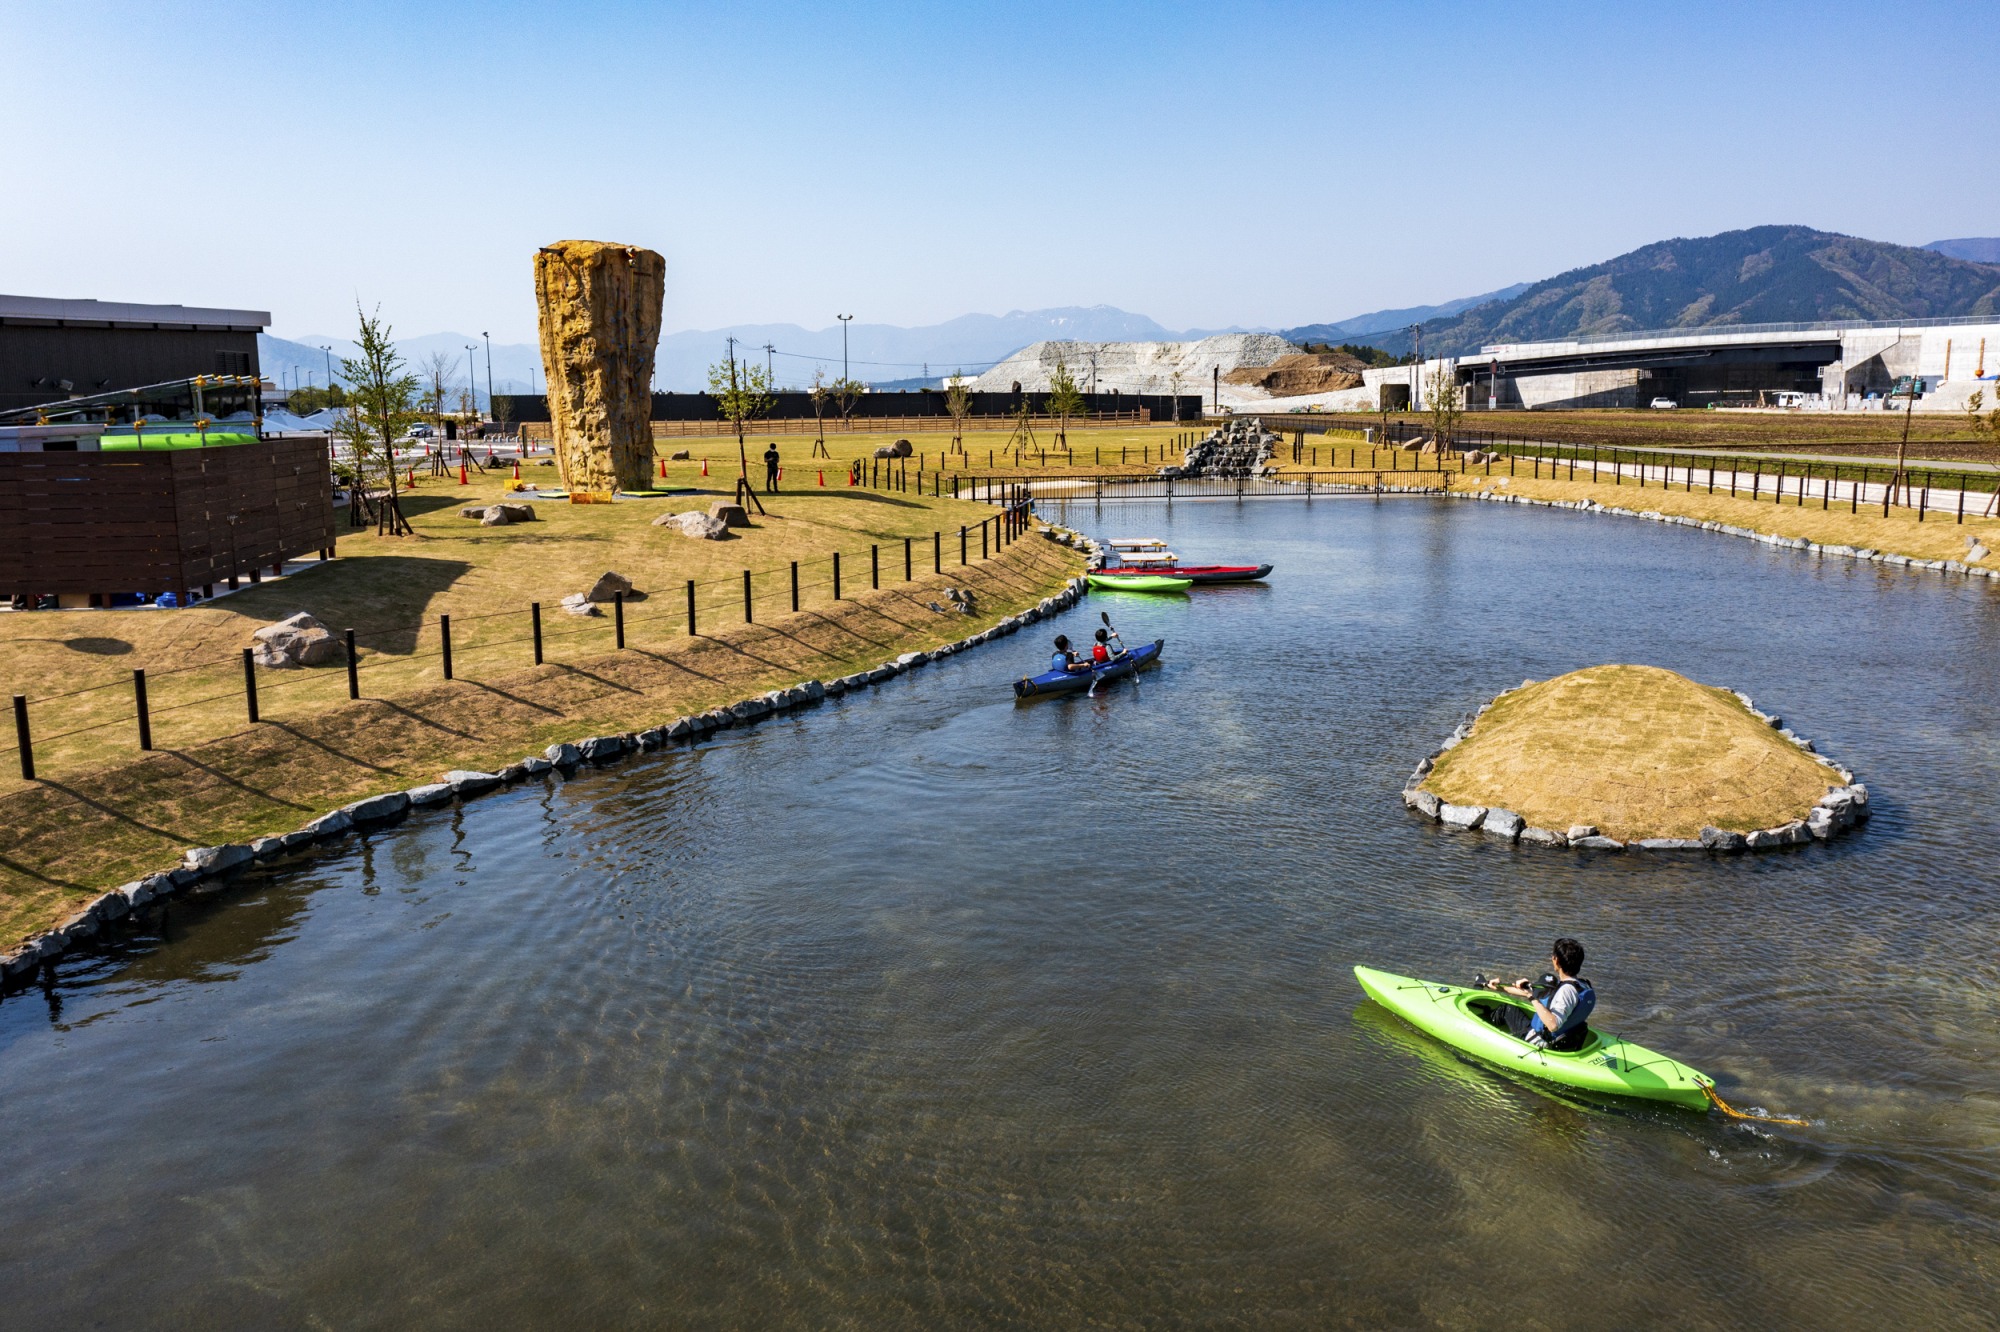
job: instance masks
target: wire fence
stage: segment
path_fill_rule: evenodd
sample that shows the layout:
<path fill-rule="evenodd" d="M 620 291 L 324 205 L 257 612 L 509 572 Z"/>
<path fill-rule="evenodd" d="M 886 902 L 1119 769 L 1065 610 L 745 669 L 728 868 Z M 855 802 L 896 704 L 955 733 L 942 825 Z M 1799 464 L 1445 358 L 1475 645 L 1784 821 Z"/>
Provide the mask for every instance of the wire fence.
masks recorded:
<path fill-rule="evenodd" d="M 35 749 L 84 735 L 121 729 L 131 732 L 140 751 L 155 749 L 154 718 L 241 700 L 248 723 L 266 721 L 267 701 L 322 691 L 326 703 L 362 699 L 367 678 L 382 676 L 405 688 L 453 680 L 468 661 L 524 667 L 554 662 L 558 649 L 577 659 L 631 648 L 637 635 L 659 648 L 662 628 L 684 641 L 710 631 L 851 600 L 859 593 L 915 582 L 994 559 L 1029 531 L 1029 496 L 1019 484 L 990 478 L 932 474 L 931 492 L 996 505 L 996 512 L 981 521 L 808 559 L 684 582 L 680 589 L 627 599 L 622 592 L 578 615 L 534 601 L 513 609 L 344 626 L 337 631 L 346 670 L 259 667 L 252 647 L 230 657 L 131 672 L 131 676 L 46 695 L 13 694 L 14 735 L 0 753 L 16 753 L 23 780 L 36 781 Z M 927 477 L 878 468 L 872 483 L 881 490 L 919 489 Z M 199 696 L 165 702 L 158 696 L 161 682 L 184 680 Z M 366 642 L 407 634 L 411 649 L 395 652 Z M 58 729 L 36 731 L 34 722 L 54 706 Z M 222 688 L 216 680 L 239 668 L 241 687 Z M 108 702 L 117 709 L 111 717 L 88 721 Z M 63 725 L 65 714 L 83 724 Z"/>

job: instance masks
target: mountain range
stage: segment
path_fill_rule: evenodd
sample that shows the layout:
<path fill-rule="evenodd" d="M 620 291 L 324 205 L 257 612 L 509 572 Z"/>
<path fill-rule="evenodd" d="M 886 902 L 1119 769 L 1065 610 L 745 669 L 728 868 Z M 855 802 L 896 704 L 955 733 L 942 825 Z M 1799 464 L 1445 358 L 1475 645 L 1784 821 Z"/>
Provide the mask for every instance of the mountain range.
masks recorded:
<path fill-rule="evenodd" d="M 1920 249 L 1797 226 L 1764 226 L 1703 237 L 1666 240 L 1537 282 L 1508 298 L 1483 303 L 1421 325 L 1426 355 L 1475 355 L 1482 345 L 1665 328 L 1850 319 L 1885 320 L 2000 314 L 2000 267 L 1953 256 L 1941 246 L 1983 254 L 1983 241 L 1944 242 Z M 1360 339 L 1399 353 L 1409 349 L 1407 332 Z"/>
<path fill-rule="evenodd" d="M 1381 310 L 1280 330 L 1291 342 L 1357 342 L 1401 354 L 1411 349 L 1410 325 L 1420 325 L 1427 354 L 1472 355 L 1484 344 L 1669 327 L 1840 319 L 1895 319 L 2000 313 L 2000 238 L 1961 238 L 1912 248 L 1798 226 L 1764 226 L 1703 237 L 1666 240 L 1549 278 L 1434 305 Z M 884 388 L 933 384 L 952 372 L 978 373 L 1038 341 L 1190 341 L 1216 333 L 1270 331 L 1245 328 L 1169 330 L 1146 316 L 1101 305 L 966 316 L 921 327 L 852 323 L 846 328 L 846 365 L 853 376 Z M 805 386 L 817 370 L 830 380 L 843 373 L 841 325 L 813 330 L 794 324 L 757 324 L 662 334 L 656 358 L 656 388 L 692 392 L 705 387 L 708 367 L 724 359 L 733 335 L 738 357 L 767 360 L 781 386 Z M 263 373 L 281 386 L 326 382 L 327 369 L 356 350 L 344 337 L 309 335 L 294 339 L 260 336 Z M 489 372 L 484 339 L 449 331 L 398 340 L 398 348 L 413 371 L 436 352 L 450 357 L 452 385 L 464 385 L 469 354 L 477 394 L 484 403 Z M 499 393 L 539 391 L 542 385 L 538 347 L 498 342 L 490 347 L 492 388 Z"/>

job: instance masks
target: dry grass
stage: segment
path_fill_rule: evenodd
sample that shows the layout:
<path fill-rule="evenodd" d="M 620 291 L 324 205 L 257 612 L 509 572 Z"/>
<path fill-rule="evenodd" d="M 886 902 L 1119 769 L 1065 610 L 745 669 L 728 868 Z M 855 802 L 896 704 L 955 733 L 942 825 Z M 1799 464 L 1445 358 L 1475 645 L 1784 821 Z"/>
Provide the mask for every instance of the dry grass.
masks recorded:
<path fill-rule="evenodd" d="M 1504 462 L 1488 477 L 1479 473 L 1447 474 L 1452 490 L 1494 490 L 1536 498 L 1571 502 L 1587 499 L 1609 506 L 1651 511 L 1743 527 L 1770 534 L 1878 550 L 1926 560 L 1942 559 L 1963 560 L 1967 552 L 1966 537 L 1978 537 L 1989 549 L 2000 550 L 2000 519 L 1967 519 L 1960 525 L 1951 513 L 1932 511 L 1922 523 L 1912 509 L 1893 508 L 1887 517 L 1863 504 L 1857 514 L 1838 507 L 1819 508 L 1817 498 L 1802 508 L 1793 494 L 1783 504 L 1707 493 L 1698 482 L 1694 490 L 1664 487 L 1655 479 L 1642 488 L 1629 476 L 1616 485 L 1607 471 L 1598 483 L 1588 482 L 1580 470 L 1576 481 L 1537 480 L 1525 475 L 1507 476 Z M 1529 464 L 1523 459 L 1517 467 L 1524 471 Z"/>
<path fill-rule="evenodd" d="M 1585 445 L 1687 449 L 1730 448 L 1811 452 L 1822 445 L 1864 445 L 1877 452 L 1893 453 L 1905 427 L 1901 414 L 1875 413 L 1860 414 L 1622 410 L 1584 411 L 1483 411 L 1476 406 L 1461 417 L 1460 430 L 1474 437 L 1484 432 Z M 1912 457 L 1980 457 L 1994 461 L 1994 450 L 1968 454 L 1934 452 L 1937 446 L 1972 446 L 1978 438 L 1957 413 L 1915 414 L 1909 423 Z M 1428 420 L 1421 414 L 1395 413 L 1391 418 L 1428 428 Z M 1354 425 L 1375 424 L 1376 416 L 1337 418 Z M 1284 418 L 1265 417 L 1267 424 Z"/>
<path fill-rule="evenodd" d="M 558 738 L 639 727 L 810 676 L 829 677 L 966 634 L 1041 598 L 1081 566 L 1072 552 L 1031 536 L 982 563 L 976 525 L 960 567 L 957 528 L 993 516 L 990 505 L 833 487 L 766 497 L 770 513 L 726 543 L 700 542 L 648 524 L 657 513 L 706 504 L 710 496 L 601 505 L 542 504 L 538 523 L 490 529 L 456 516 L 459 504 L 498 497 L 499 478 L 479 485 L 424 481 L 409 501 L 416 537 L 344 536 L 337 561 L 188 610 L 70 611 L 0 614 L 0 669 L 10 690 L 31 697 L 39 782 L 20 782 L 11 751 L 0 784 L 0 946 L 57 920 L 87 894 L 176 859 L 181 848 L 286 829 L 345 801 L 427 780 L 448 767 L 502 764 Z M 261 725 L 246 721 L 239 654 L 256 625 L 303 608 L 338 630 L 354 624 L 362 649 L 362 701 L 348 701 L 344 667 L 260 672 Z M 627 607 L 627 651 L 615 650 L 611 618 L 570 618 L 555 603 L 612 568 L 653 594 Z M 156 753 L 137 752 L 130 670 L 148 668 Z M 927 610 L 946 584 L 973 589 L 982 611 L 974 620 Z M 543 601 L 547 665 L 533 666 L 528 602 Z M 452 616 L 456 680 L 442 680 L 437 617 Z M 700 637 L 687 635 L 684 587 L 697 578 Z M 742 569 L 752 568 L 755 624 L 743 623 Z M 790 612 L 789 564 L 801 561 L 801 613 Z M 843 600 L 832 600 L 830 554 L 842 553 Z M 932 575 L 932 532 L 943 531 L 943 575 Z M 882 590 L 870 591 L 870 545 L 879 546 Z M 903 584 L 903 536 L 913 537 L 913 583 Z"/>
<path fill-rule="evenodd" d="M 1801 818 L 1838 778 L 1830 769 L 1758 720 L 1726 689 L 1703 686 L 1671 671 L 1648 666 L 1608 665 L 1581 670 L 1504 695 L 1478 720 L 1469 739 L 1442 756 L 1423 786 L 1451 803 L 1511 808 L 1536 826 L 1560 830 L 1576 824 L 1593 824 L 1613 838 L 1695 837 L 1705 824 L 1744 832 Z"/>

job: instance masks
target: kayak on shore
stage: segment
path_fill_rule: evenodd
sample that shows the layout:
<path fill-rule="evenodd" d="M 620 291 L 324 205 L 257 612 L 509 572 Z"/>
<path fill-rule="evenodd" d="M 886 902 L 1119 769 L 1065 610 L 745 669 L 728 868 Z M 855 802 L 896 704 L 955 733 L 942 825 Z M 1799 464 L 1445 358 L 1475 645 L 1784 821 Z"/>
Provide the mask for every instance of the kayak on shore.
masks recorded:
<path fill-rule="evenodd" d="M 1593 1028 L 1581 1049 L 1565 1053 L 1531 1046 L 1481 1015 L 1486 1012 L 1498 1013 L 1502 1006 L 1528 1007 L 1528 1001 L 1495 991 L 1420 980 L 1356 965 L 1355 976 L 1369 997 L 1403 1020 L 1454 1049 L 1496 1065 L 1581 1091 L 1656 1101 L 1706 1111 L 1712 1104 L 1724 1109 L 1712 1094 L 1713 1078 L 1671 1058 Z"/>
<path fill-rule="evenodd" d="M 1188 579 L 1196 585 L 1257 581 L 1269 576 L 1274 566 L 1268 563 L 1235 565 L 1187 565 L 1159 538 L 1112 538 L 1108 543 L 1117 554 L 1120 562 L 1096 571 L 1104 577 L 1128 579 L 1161 576 Z"/>
<path fill-rule="evenodd" d="M 1017 680 L 1014 685 L 1015 698 L 1020 699 L 1084 691 L 1104 682 L 1125 677 L 1157 664 L 1165 641 L 1159 638 L 1148 644 L 1144 644 L 1087 671 L 1051 671 Z"/>
<path fill-rule="evenodd" d="M 1114 566 L 1098 571 L 1099 576 L 1123 581 L 1152 576 L 1162 576 L 1185 579 L 1196 585 L 1257 581 L 1265 579 L 1275 567 L 1267 563 L 1255 565 L 1173 565 L 1158 569 L 1129 566 Z"/>
<path fill-rule="evenodd" d="M 1192 579 L 1152 573 L 1137 573 L 1114 575 L 1102 572 L 1093 572 L 1085 575 L 1089 585 L 1098 590 L 1149 593 L 1164 593 L 1183 592 L 1193 585 Z"/>

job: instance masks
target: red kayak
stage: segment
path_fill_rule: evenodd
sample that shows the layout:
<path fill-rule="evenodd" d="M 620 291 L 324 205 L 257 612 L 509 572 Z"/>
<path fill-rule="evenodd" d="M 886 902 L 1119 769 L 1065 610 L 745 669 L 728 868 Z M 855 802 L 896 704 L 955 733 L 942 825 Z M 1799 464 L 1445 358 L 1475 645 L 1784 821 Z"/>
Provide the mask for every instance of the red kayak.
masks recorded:
<path fill-rule="evenodd" d="M 1148 564 L 1131 566 L 1114 565 L 1095 572 L 1098 577 L 1141 576 L 1164 576 L 1189 579 L 1197 585 L 1258 581 L 1269 575 L 1275 567 L 1270 564 L 1235 566 L 1214 565 Z"/>

